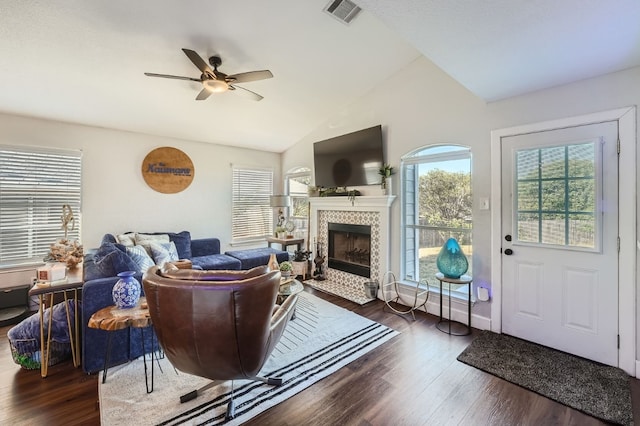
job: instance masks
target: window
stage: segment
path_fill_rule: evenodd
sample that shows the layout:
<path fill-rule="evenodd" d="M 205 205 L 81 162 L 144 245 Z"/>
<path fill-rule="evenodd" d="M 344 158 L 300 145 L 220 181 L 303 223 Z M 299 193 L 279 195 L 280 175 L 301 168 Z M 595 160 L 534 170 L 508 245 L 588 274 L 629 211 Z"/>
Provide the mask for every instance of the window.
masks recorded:
<path fill-rule="evenodd" d="M 81 190 L 81 151 L 54 150 L 0 146 L 0 230 L 0 266 L 9 266 L 21 264 L 41 263 L 49 251 L 51 244 L 64 237 L 61 218 L 63 205 L 68 204 L 73 210 L 76 224 L 75 229 L 69 231 L 67 238 L 71 240 L 80 239 Z"/>
<path fill-rule="evenodd" d="M 232 238 L 234 242 L 249 241 L 263 238 L 267 235 L 272 234 L 272 218 L 273 213 L 269 203 L 269 198 L 273 190 L 273 171 L 269 169 L 264 169 L 232 166 Z"/>
<path fill-rule="evenodd" d="M 598 164 L 596 160 L 596 142 L 521 150 L 516 152 L 516 193 L 514 198 L 517 229 L 516 237 L 518 242 L 549 245 L 559 245 L 576 248 L 597 249 L 597 230 L 596 202 L 598 198 L 596 182 L 596 171 Z"/>
<path fill-rule="evenodd" d="M 285 193 L 291 197 L 292 203 L 289 212 L 289 219 L 293 220 L 296 227 L 295 236 L 301 238 L 307 238 L 308 228 L 309 203 L 308 192 L 309 185 L 311 184 L 311 172 L 309 168 L 295 168 L 285 175 Z"/>
<path fill-rule="evenodd" d="M 438 271 L 436 264 L 437 255 L 448 238 L 455 238 L 469 260 L 469 269 L 467 273 L 471 274 L 472 236 L 471 158 L 470 150 L 465 147 L 449 145 L 429 147 L 421 149 L 404 157 L 401 162 L 401 171 L 403 187 L 402 207 L 403 227 L 402 243 L 403 247 L 403 263 L 402 280 L 419 284 L 427 282 L 435 287 L 435 275 Z"/>

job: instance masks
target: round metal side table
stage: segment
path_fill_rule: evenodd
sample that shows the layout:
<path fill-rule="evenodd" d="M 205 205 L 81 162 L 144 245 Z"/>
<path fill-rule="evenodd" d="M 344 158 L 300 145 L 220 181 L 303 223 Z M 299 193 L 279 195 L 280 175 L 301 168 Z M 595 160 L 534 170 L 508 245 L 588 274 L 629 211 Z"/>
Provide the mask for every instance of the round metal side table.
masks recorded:
<path fill-rule="evenodd" d="M 472 277 L 468 275 L 463 275 L 458 278 L 452 278 L 446 277 L 441 273 L 436 273 L 436 277 L 439 281 L 440 285 L 440 310 L 439 321 L 436 326 L 441 331 L 451 335 L 462 336 L 471 334 L 471 289 Z M 451 320 L 451 284 L 466 285 L 468 286 L 468 312 L 467 325 L 458 321 Z M 442 294 L 443 288 L 443 282 L 449 283 L 448 300 L 448 317 L 443 319 L 443 298 Z M 461 332 L 452 331 L 452 324 L 465 326 L 467 331 Z"/>

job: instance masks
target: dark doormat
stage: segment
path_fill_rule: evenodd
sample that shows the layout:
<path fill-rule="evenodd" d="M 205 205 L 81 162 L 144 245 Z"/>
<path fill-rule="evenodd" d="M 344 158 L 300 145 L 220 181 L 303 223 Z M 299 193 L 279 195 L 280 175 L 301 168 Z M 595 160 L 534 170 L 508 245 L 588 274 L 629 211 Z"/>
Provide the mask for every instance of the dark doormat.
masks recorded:
<path fill-rule="evenodd" d="M 625 425 L 633 425 L 633 418 L 630 385 L 630 377 L 621 369 L 594 362 L 530 342 L 502 334 L 484 331 L 456 358 L 460 361 L 570 407 L 607 422 Z"/>

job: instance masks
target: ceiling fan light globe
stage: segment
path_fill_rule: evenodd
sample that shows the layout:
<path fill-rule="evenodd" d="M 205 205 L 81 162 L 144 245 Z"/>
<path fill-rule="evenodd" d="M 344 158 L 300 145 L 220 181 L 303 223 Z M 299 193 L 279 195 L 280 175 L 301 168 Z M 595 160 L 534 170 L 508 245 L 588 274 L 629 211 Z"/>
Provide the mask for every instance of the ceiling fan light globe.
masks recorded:
<path fill-rule="evenodd" d="M 215 80 L 211 79 L 213 80 L 207 80 L 203 82 L 203 86 L 209 91 L 215 93 L 219 93 L 227 91 L 229 89 L 229 85 L 224 81 L 219 80 Z"/>

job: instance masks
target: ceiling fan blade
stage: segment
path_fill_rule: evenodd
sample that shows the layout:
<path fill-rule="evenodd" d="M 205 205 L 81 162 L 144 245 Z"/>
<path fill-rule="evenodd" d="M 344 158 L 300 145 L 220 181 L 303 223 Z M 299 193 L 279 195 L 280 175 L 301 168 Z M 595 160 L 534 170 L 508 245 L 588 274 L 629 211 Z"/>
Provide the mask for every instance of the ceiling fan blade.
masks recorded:
<path fill-rule="evenodd" d="M 263 99 L 263 96 L 260 95 L 252 91 L 236 85 L 232 86 L 230 84 L 229 88 L 233 90 L 238 89 L 242 89 L 236 92 L 240 94 L 256 101 L 259 101 Z"/>
<path fill-rule="evenodd" d="M 199 79 L 188 77 L 179 76 L 162 74 L 150 73 L 145 72 L 144 74 L 147 76 L 165 78 L 182 80 L 186 80 L 200 82 L 201 80 Z"/>
<path fill-rule="evenodd" d="M 227 81 L 231 81 L 234 83 L 242 83 L 272 78 L 273 74 L 268 70 L 262 70 L 260 71 L 254 71 L 236 74 L 227 76 Z"/>
<path fill-rule="evenodd" d="M 195 51 L 188 49 L 183 48 L 182 50 L 186 55 L 192 62 L 203 74 L 207 74 L 214 75 L 213 71 L 207 64 Z"/>
<path fill-rule="evenodd" d="M 196 98 L 196 100 L 204 100 L 208 98 L 211 94 L 212 92 L 204 88 L 199 92 L 199 93 Z"/>

